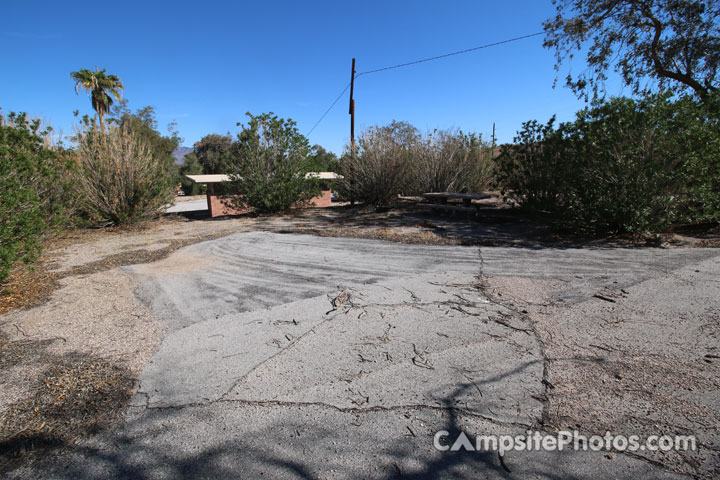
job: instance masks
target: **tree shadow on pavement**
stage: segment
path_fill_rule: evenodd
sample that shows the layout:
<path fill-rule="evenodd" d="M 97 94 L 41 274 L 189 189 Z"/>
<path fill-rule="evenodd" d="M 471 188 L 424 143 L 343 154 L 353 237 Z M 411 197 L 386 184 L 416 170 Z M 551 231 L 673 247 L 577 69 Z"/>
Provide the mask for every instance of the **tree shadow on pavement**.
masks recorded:
<path fill-rule="evenodd" d="M 524 433 L 525 427 L 518 425 L 507 426 L 485 420 L 457 407 L 457 399 L 476 389 L 481 381 L 459 384 L 454 393 L 432 408 L 415 406 L 342 410 L 328 405 L 261 402 L 217 402 L 206 405 L 161 409 L 138 409 L 129 415 L 128 422 L 113 433 L 105 432 L 85 442 L 70 446 L 56 458 L 46 457 L 28 468 L 15 472 L 19 478 L 124 479 L 168 478 L 177 479 L 212 478 L 288 478 L 305 479 L 328 478 L 432 479 L 441 478 L 538 478 L 553 479 L 596 478 L 598 473 L 584 456 L 568 460 L 567 456 L 542 452 L 524 452 L 518 456 L 512 455 L 505 466 L 495 451 L 475 451 L 439 452 L 433 446 L 434 431 L 446 430 L 449 443 L 464 433 L 473 443 L 476 435 Z M 623 476 L 622 464 L 607 464 L 603 474 L 609 476 Z M 662 471 L 648 470 L 647 478 L 661 478 Z M 590 460 L 602 463 L 602 455 L 598 453 Z M 417 433 L 405 426 L 413 421 Z M 426 425 L 424 432 L 416 425 Z M 502 375 L 513 375 L 515 370 Z"/>

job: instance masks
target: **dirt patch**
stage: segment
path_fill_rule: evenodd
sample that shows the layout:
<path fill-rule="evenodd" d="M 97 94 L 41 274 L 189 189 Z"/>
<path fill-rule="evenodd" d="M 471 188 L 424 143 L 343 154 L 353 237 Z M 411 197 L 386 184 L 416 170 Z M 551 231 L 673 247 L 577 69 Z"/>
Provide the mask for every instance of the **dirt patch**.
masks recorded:
<path fill-rule="evenodd" d="M 204 195 L 186 195 L 176 196 L 174 202 L 176 203 L 180 203 L 184 202 L 191 201 L 206 199 L 208 197 L 207 196 L 203 194 Z"/>
<path fill-rule="evenodd" d="M 134 269 L 134 273 L 148 273 L 155 276 L 170 275 L 181 273 L 187 273 L 209 269 L 223 262 L 222 258 L 205 253 L 198 253 L 190 250 L 186 250 L 175 255 L 170 255 L 162 259 L 151 264 L 147 263 L 138 265 Z"/>
<path fill-rule="evenodd" d="M 73 441 L 77 437 L 93 433 L 104 426 L 111 424 L 122 411 L 133 391 L 134 379 L 155 351 L 165 335 L 165 326 L 152 317 L 147 309 L 135 300 L 133 293 L 135 286 L 131 277 L 114 268 L 93 274 L 68 276 L 57 281 L 57 290 L 40 306 L 7 312 L 0 319 L 0 459 L 0 471 L 14 468 Z"/>
<path fill-rule="evenodd" d="M 172 239 L 167 242 L 169 246 L 153 249 L 141 249 L 108 255 L 99 260 L 83 265 L 74 267 L 62 273 L 62 277 L 78 275 L 84 275 L 101 272 L 122 266 L 150 263 L 158 261 L 166 258 L 173 252 L 185 246 L 226 236 L 226 232 L 215 234 L 211 234 L 206 236 L 183 239 Z"/>
<path fill-rule="evenodd" d="M 22 265 L 15 268 L 12 272 L 8 280 L 4 285 L 0 285 L 0 315 L 11 310 L 21 308 L 30 308 L 46 301 L 49 296 L 57 287 L 57 283 L 58 275 L 54 273 L 45 271 L 42 265 L 31 267 Z"/>
<path fill-rule="evenodd" d="M 157 244 L 142 244 L 142 246 L 153 246 L 153 248 L 137 249 L 137 244 L 127 251 L 107 255 L 98 260 L 93 261 L 64 270 L 56 270 L 58 263 L 54 261 L 53 250 L 45 248 L 47 252 L 36 265 L 32 266 L 21 265 L 15 268 L 9 278 L 0 291 L 0 314 L 16 309 L 36 307 L 48 301 L 52 293 L 60 287 L 59 280 L 71 276 L 92 274 L 105 271 L 122 266 L 154 262 L 165 258 L 175 251 L 185 246 L 222 237 L 231 233 L 226 231 L 187 238 L 171 238 L 166 242 L 167 246 L 157 248 Z M 107 234 L 114 235 L 115 231 Z"/>
<path fill-rule="evenodd" d="M 682 271 L 669 271 L 652 275 L 650 279 L 619 286 L 609 266 L 606 279 L 596 279 L 594 283 L 560 275 L 536 278 L 497 275 L 486 278 L 485 292 L 498 302 L 528 315 L 542 344 L 546 360 L 547 401 L 541 426 L 549 431 L 576 430 L 585 435 L 603 435 L 608 431 L 616 435 L 637 435 L 643 440 L 653 435 L 695 435 L 698 447 L 696 451 L 644 451 L 633 454 L 661 465 L 670 470 L 700 478 L 716 478 L 720 471 L 720 452 L 718 448 L 720 417 L 716 394 L 720 389 L 720 364 L 716 360 L 720 335 L 720 315 L 706 300 L 717 297 L 717 290 L 703 278 L 710 273 L 709 262 L 696 264 Z"/>
<path fill-rule="evenodd" d="M 77 353 L 59 356 L 47 353 L 47 340 L 9 342 L 5 339 L 0 342 L 0 358 L 9 359 L 14 367 L 25 363 L 50 365 L 38 378 L 32 389 L 32 394 L 8 406 L 0 418 L 0 473 L 5 473 L 19 466 L 40 457 L 46 452 L 70 443 L 79 437 L 90 435 L 114 423 L 130 400 L 134 382 L 132 375 L 126 368 L 110 363 L 103 359 Z M 1 368 L 8 366 L 5 361 Z"/>
<path fill-rule="evenodd" d="M 550 392 L 549 422 L 555 430 L 578 430 L 589 435 L 604 435 L 607 430 L 617 435 L 639 435 L 642 439 L 654 435 L 694 435 L 698 441 L 697 451 L 674 451 L 638 452 L 638 456 L 657 462 L 673 470 L 700 478 L 715 478 L 720 471 L 720 461 L 717 450 L 713 453 L 713 437 L 717 437 L 718 412 L 709 405 L 706 399 L 720 390 L 720 385 L 715 374 L 700 362 L 693 364 L 684 359 L 660 354 L 656 356 L 638 355 L 631 352 L 609 353 L 596 348 L 582 359 L 554 361 L 550 370 L 550 377 L 556 388 Z"/>

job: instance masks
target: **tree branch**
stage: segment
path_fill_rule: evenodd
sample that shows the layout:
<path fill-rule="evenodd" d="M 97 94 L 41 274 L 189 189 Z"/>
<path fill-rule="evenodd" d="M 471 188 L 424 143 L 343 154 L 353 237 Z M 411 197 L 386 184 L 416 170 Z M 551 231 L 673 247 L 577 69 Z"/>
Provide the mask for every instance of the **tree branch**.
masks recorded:
<path fill-rule="evenodd" d="M 704 86 L 689 75 L 680 72 L 667 69 L 663 64 L 659 54 L 660 44 L 660 40 L 663 29 L 663 25 L 661 21 L 655 17 L 649 7 L 645 4 L 641 2 L 640 7 L 643 15 L 651 22 L 654 33 L 651 45 L 651 58 L 656 71 L 659 76 L 672 79 L 682 83 L 693 89 L 700 97 L 705 98 L 709 92 Z"/>

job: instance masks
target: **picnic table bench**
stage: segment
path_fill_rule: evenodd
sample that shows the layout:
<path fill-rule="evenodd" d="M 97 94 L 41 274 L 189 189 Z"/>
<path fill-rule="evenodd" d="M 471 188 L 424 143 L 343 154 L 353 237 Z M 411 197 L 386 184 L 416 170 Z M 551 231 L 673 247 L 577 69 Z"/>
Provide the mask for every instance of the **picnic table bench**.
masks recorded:
<path fill-rule="evenodd" d="M 438 211 L 447 212 L 453 214 L 460 213 L 473 214 L 477 214 L 477 206 L 473 206 L 472 200 L 480 200 L 490 198 L 492 196 L 485 194 L 445 192 L 423 193 L 425 201 L 418 203 L 418 206 L 427 208 L 433 211 Z M 462 200 L 461 204 L 454 202 L 449 202 L 449 200 Z"/>

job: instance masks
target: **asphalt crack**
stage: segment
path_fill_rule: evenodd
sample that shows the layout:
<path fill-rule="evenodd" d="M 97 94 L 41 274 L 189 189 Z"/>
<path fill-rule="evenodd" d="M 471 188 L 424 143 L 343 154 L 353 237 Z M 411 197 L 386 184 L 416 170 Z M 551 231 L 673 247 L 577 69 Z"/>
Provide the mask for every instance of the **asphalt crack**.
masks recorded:
<path fill-rule="evenodd" d="M 381 412 L 398 412 L 427 410 L 451 413 L 457 413 L 489 422 L 499 426 L 528 428 L 533 428 L 533 424 L 501 420 L 497 418 L 481 414 L 471 410 L 452 406 L 423 404 L 408 404 L 388 406 L 356 407 L 344 407 L 322 402 L 300 402 L 273 400 L 251 400 L 220 398 L 219 399 L 200 402 L 191 402 L 175 405 L 151 405 L 144 407 L 135 406 L 130 408 L 141 408 L 153 411 L 172 411 L 193 408 L 202 408 L 213 405 L 222 404 L 232 404 L 251 407 L 265 407 L 269 408 L 280 407 L 315 407 L 333 410 L 339 412 L 358 416 L 360 415 Z"/>

